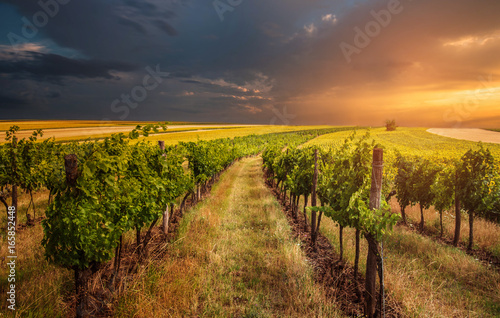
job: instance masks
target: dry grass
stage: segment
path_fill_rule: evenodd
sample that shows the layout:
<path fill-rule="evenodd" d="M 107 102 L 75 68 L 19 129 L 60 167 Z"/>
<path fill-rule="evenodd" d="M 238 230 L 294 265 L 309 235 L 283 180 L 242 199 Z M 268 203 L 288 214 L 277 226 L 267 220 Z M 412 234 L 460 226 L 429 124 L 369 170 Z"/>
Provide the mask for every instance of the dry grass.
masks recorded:
<path fill-rule="evenodd" d="M 261 176 L 260 159 L 244 159 L 229 170 L 214 189 L 210 198 L 186 214 L 181 225 L 178 242 L 169 247 L 170 256 L 161 262 L 152 263 L 141 277 L 120 300 L 116 315 L 130 317 L 176 317 L 180 316 L 227 317 L 334 317 L 341 316 L 335 308 L 335 304 L 326 299 L 323 289 L 314 283 L 311 268 L 307 263 L 298 243 L 290 238 L 290 229 L 277 203 L 264 185 Z"/>
<path fill-rule="evenodd" d="M 404 305 L 407 315 L 411 317 L 500 317 L 500 273 L 483 265 L 478 261 L 456 248 L 438 243 L 427 237 L 422 236 L 404 227 L 398 227 L 394 228 L 394 233 L 386 239 L 384 244 L 385 270 L 385 280 L 387 292 Z M 322 233 L 332 242 L 336 249 L 339 249 L 338 226 L 331 219 L 323 218 L 321 229 Z M 353 229 L 344 229 L 344 254 L 349 263 L 354 264 L 354 252 L 355 238 Z M 367 246 L 364 239 L 361 240 L 360 272 L 365 273 Z"/>
<path fill-rule="evenodd" d="M 403 302 L 411 312 L 419 316 L 430 317 L 436 316 L 455 317 L 496 317 L 499 313 L 500 296 L 499 292 L 500 276 L 497 272 L 487 268 L 473 258 L 455 248 L 437 243 L 429 238 L 423 237 L 403 227 L 397 227 L 394 234 L 386 241 L 387 258 L 387 285 Z M 402 280 L 406 283 L 401 285 Z M 411 290 L 410 296 L 407 291 Z"/>
<path fill-rule="evenodd" d="M 20 317 L 28 316 L 33 317 L 63 317 L 69 308 L 65 299 L 73 289 L 72 272 L 50 264 L 45 260 L 43 247 L 40 245 L 43 235 L 41 224 L 21 229 L 16 235 L 16 250 L 17 254 L 16 265 L 16 314 Z M 29 201 L 29 195 L 24 194 L 20 196 L 18 220 L 20 224 L 26 223 L 25 210 Z M 6 229 L 3 225 L 0 231 L 1 241 L 0 252 L 2 263 L 8 261 L 4 258 L 7 254 Z M 0 269 L 0 293 L 3 297 L 7 291 L 7 267 L 2 265 Z M 45 209 L 48 195 L 47 191 L 40 191 L 33 195 L 38 208 Z M 1 301 L 0 315 L 10 313 L 6 301 Z M 6 214 L 2 205 L 2 212 L 1 216 L 2 224 L 6 224 Z M 43 214 L 39 210 L 37 217 Z"/>
<path fill-rule="evenodd" d="M 474 244 L 475 246 L 486 250 L 500 258 L 500 226 L 494 223 L 481 218 L 476 217 L 474 220 Z M 424 210 L 425 227 L 438 236 L 440 232 L 439 214 L 432 206 L 429 210 Z M 451 239 L 454 237 L 455 223 L 455 215 L 453 211 L 443 213 L 443 221 L 444 237 Z M 418 205 L 406 207 L 405 212 L 409 221 L 413 226 L 418 227 L 418 223 L 420 222 L 420 209 Z M 467 245 L 469 240 L 469 228 L 468 215 L 464 212 L 462 216 L 460 241 Z M 391 204 L 392 210 L 395 212 L 400 213 L 400 208 L 396 200 L 392 199 Z"/>

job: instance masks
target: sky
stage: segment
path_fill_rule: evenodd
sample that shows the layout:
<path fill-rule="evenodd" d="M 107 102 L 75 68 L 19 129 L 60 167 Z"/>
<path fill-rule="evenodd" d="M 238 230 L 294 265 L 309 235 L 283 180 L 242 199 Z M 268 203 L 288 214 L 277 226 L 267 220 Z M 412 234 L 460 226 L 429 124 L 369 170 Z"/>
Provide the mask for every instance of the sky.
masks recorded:
<path fill-rule="evenodd" d="M 368 1 L 282 0 L 263 1 L 257 0 L 0 0 L 0 119 L 68 119 L 185 121 L 272 124 L 315 124 L 381 126 L 389 119 L 395 119 L 399 126 L 451 127 L 500 127 L 500 0 L 372 0 Z"/>

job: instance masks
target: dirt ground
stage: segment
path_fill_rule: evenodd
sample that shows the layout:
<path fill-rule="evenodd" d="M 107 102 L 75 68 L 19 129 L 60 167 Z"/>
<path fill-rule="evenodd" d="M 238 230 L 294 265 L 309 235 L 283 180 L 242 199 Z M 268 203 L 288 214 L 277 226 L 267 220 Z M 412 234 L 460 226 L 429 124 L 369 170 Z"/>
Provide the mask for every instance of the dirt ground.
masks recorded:
<path fill-rule="evenodd" d="M 428 132 L 442 136 L 471 141 L 477 142 L 480 141 L 488 143 L 500 143 L 500 132 L 489 131 L 487 130 L 475 128 L 432 128 L 427 130 Z"/>

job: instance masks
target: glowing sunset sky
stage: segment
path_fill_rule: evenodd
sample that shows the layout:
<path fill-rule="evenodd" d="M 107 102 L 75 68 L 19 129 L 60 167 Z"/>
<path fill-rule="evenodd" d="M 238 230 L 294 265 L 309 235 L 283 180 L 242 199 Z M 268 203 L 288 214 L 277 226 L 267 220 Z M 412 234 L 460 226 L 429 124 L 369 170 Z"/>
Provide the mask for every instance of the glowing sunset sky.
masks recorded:
<path fill-rule="evenodd" d="M 46 0 L 39 1 L 16 0 L 0 0 L 0 119 L 27 118 L 46 118 L 209 121 L 242 123 L 380 125 L 387 119 L 395 118 L 400 125 L 448 127 L 500 127 L 500 0 L 309 1 L 202 0 Z"/>

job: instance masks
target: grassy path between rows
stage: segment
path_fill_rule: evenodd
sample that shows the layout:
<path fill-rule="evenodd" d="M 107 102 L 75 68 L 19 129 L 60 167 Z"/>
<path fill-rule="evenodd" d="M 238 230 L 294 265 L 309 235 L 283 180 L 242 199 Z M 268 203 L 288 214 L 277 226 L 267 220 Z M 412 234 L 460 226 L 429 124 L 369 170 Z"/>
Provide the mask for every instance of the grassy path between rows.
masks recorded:
<path fill-rule="evenodd" d="M 169 255 L 160 261 L 152 262 L 121 298 L 115 314 L 121 317 L 176 317 L 180 316 L 197 317 L 342 317 L 337 305 L 326 298 L 323 288 L 314 282 L 312 269 L 300 247 L 300 243 L 292 238 L 290 228 L 278 203 L 263 182 L 260 158 L 247 158 L 236 163 L 225 172 L 206 200 L 185 214 L 181 224 L 177 241 L 169 248 Z"/>

